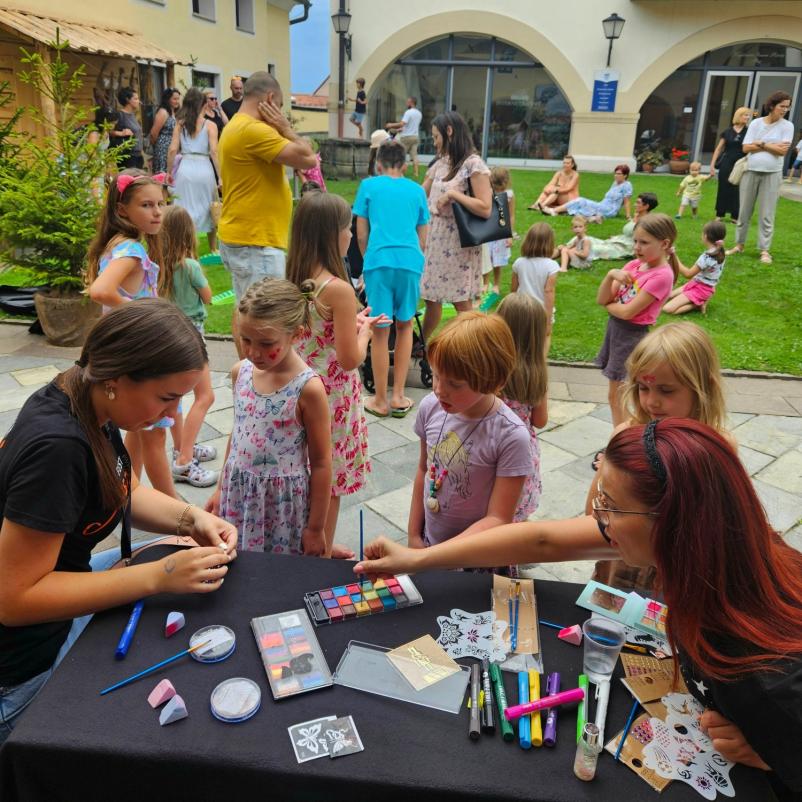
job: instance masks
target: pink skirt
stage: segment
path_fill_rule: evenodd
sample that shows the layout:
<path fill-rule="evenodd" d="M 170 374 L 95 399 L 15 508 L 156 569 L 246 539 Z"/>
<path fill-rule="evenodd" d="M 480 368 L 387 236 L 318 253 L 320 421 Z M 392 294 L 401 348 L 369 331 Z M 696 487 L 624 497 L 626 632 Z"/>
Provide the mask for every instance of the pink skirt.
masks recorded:
<path fill-rule="evenodd" d="M 701 306 L 715 293 L 715 286 L 711 285 L 692 279 L 682 287 L 682 293 L 690 302 L 696 306 Z"/>

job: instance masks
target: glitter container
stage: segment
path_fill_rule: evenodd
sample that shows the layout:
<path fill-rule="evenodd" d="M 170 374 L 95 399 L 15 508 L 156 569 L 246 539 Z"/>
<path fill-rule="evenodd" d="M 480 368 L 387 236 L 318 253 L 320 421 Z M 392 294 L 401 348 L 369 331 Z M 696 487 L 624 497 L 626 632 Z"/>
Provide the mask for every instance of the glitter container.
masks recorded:
<path fill-rule="evenodd" d="M 236 645 L 236 636 L 232 629 L 223 625 L 209 625 L 198 630 L 190 637 L 190 649 L 208 640 L 207 646 L 190 653 L 191 657 L 197 661 L 205 663 L 214 663 L 222 661 L 229 657 L 234 652 Z"/>
<path fill-rule="evenodd" d="M 258 685 L 251 679 L 240 677 L 225 680 L 216 686 L 211 694 L 210 701 L 212 715 L 219 720 L 228 723 L 239 723 L 245 721 L 255 715 L 259 711 L 261 700 L 261 691 Z"/>

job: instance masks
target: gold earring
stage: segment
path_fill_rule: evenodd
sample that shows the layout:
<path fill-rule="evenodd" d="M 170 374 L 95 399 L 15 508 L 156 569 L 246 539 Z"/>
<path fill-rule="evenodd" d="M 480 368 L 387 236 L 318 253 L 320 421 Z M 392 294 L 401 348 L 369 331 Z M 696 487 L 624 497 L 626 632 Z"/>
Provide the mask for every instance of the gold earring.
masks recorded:
<path fill-rule="evenodd" d="M 111 386 L 107 385 L 106 384 L 105 391 L 108 399 L 112 401 L 115 400 L 116 396 L 114 390 Z"/>

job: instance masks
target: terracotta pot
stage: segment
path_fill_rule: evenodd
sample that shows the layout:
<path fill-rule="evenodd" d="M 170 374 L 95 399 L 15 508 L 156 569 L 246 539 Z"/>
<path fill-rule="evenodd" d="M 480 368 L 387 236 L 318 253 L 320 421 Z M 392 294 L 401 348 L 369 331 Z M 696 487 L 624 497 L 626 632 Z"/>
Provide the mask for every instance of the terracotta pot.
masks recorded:
<path fill-rule="evenodd" d="M 687 160 L 680 160 L 672 159 L 669 161 L 670 171 L 672 174 L 683 175 L 688 174 L 690 162 Z"/>
<path fill-rule="evenodd" d="M 83 344 L 89 331 L 101 315 L 101 307 L 87 297 L 79 294 L 42 293 L 34 294 L 34 301 L 37 314 L 46 338 L 49 344 L 59 346 L 79 346 Z"/>
<path fill-rule="evenodd" d="M 642 172 L 647 173 L 653 173 L 654 171 L 654 166 L 655 165 L 651 164 L 643 163 L 640 168 Z"/>

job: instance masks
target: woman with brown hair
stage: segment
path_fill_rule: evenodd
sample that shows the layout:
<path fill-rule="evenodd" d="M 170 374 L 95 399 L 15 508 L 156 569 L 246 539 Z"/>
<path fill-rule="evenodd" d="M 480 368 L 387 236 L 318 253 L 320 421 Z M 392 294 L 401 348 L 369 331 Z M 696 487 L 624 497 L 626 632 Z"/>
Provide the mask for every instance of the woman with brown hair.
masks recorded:
<path fill-rule="evenodd" d="M 740 207 L 738 187 L 731 184 L 728 180 L 735 162 L 744 156 L 742 146 L 747 127 L 753 116 L 753 110 L 747 107 L 739 107 L 733 115 L 731 126 L 722 132 L 711 158 L 710 175 L 712 179 L 718 170 L 718 183 L 716 201 L 716 215 L 719 220 L 723 220 L 726 214 L 730 215 L 729 221 L 733 223 L 737 222 Z"/>
<path fill-rule="evenodd" d="M 120 305 L 98 321 L 88 336 L 78 362 L 28 398 L 0 449 L 0 739 L 7 737 L 20 714 L 38 692 L 87 622 L 79 617 L 159 593 L 206 593 L 219 589 L 236 552 L 236 529 L 218 517 L 138 483 L 119 431 L 140 431 L 166 415 L 174 415 L 181 397 L 195 386 L 208 359 L 203 340 L 186 316 L 166 300 L 144 299 Z M 191 537 L 204 546 L 182 550 L 158 561 L 107 571 L 92 572 L 91 551 L 121 523 L 130 543 L 130 527 Z"/>
<path fill-rule="evenodd" d="M 579 175 L 576 162 L 571 154 L 566 154 L 563 159 L 562 168 L 555 173 L 538 198 L 528 209 L 535 211 L 543 211 L 546 206 L 563 205 L 579 197 Z"/>

